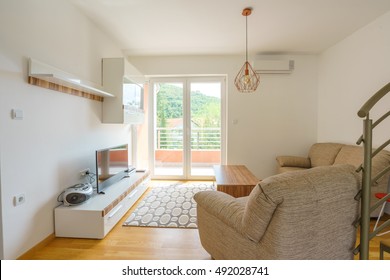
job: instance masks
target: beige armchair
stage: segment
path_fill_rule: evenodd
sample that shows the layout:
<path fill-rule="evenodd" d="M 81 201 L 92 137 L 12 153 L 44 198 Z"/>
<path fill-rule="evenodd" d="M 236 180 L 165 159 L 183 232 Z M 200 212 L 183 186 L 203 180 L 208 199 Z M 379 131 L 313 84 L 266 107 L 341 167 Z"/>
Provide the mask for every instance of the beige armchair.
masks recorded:
<path fill-rule="evenodd" d="M 356 228 L 351 224 L 358 216 L 358 202 L 354 198 L 360 187 L 360 182 L 353 166 L 349 165 L 319 167 L 297 172 L 288 172 L 270 177 L 260 182 L 247 197 L 236 198 L 218 191 L 199 192 L 193 197 L 197 203 L 198 228 L 202 245 L 214 259 L 352 259 L 356 236 Z"/>

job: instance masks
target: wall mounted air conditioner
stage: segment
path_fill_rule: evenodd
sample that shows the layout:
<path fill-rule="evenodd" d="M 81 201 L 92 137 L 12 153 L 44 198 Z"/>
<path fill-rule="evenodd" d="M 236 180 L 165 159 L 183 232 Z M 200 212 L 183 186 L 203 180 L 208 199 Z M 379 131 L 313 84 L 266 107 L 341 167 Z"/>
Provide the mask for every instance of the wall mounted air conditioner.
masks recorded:
<path fill-rule="evenodd" d="M 294 68 L 294 60 L 256 60 L 254 63 L 254 67 L 253 67 L 256 73 L 261 74 L 288 74 L 292 72 Z"/>

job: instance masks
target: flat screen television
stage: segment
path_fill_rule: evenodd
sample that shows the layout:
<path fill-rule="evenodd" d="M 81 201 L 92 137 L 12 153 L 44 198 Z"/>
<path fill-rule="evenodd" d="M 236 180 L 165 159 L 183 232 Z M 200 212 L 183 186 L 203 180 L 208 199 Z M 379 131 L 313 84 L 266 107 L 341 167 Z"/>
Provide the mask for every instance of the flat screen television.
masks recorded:
<path fill-rule="evenodd" d="M 128 156 L 128 144 L 124 144 L 118 146 L 102 149 L 96 151 L 96 171 L 97 193 L 99 194 L 104 193 L 103 190 L 115 183 L 119 181 L 125 177 L 128 177 L 132 169 L 129 165 Z"/>

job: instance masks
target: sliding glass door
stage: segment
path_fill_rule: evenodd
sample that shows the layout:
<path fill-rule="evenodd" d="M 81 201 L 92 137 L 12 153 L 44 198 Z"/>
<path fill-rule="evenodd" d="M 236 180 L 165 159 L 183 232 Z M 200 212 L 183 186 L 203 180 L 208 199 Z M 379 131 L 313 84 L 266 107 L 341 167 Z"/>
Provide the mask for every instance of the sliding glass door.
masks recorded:
<path fill-rule="evenodd" d="M 213 175 L 213 165 L 225 163 L 225 139 L 224 135 L 225 127 L 224 123 L 225 107 L 225 79 L 220 77 L 212 78 L 205 78 L 151 79 L 151 86 L 153 93 L 153 121 L 151 133 L 154 139 L 151 148 L 151 169 L 154 178 L 169 179 L 211 179 Z"/>
<path fill-rule="evenodd" d="M 154 151 L 150 154 L 154 155 L 153 161 L 154 175 L 158 177 L 183 177 L 185 164 L 184 151 L 185 146 L 184 143 L 186 135 L 184 132 L 184 82 L 157 82 L 153 84 L 154 110 L 154 128 L 153 135 L 154 143 L 153 147 Z"/>
<path fill-rule="evenodd" d="M 212 81 L 208 82 L 202 81 L 190 81 L 189 84 L 190 88 L 189 93 L 190 94 L 189 107 L 190 113 L 189 118 L 191 134 L 190 141 L 190 164 L 189 168 L 190 178 L 201 176 L 214 176 L 212 165 L 221 164 L 221 101 L 222 85 L 220 81 Z"/>

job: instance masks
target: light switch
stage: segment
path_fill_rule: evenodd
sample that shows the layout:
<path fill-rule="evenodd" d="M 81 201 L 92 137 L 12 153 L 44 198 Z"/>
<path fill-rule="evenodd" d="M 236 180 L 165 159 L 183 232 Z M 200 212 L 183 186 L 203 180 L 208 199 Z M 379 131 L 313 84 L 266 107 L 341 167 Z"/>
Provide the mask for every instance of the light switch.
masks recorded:
<path fill-rule="evenodd" d="M 17 109 L 13 109 L 12 112 L 12 118 L 16 120 L 22 120 L 23 118 L 23 110 Z"/>

